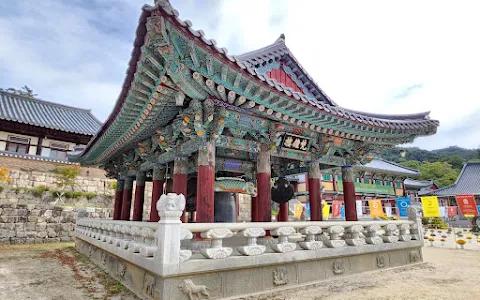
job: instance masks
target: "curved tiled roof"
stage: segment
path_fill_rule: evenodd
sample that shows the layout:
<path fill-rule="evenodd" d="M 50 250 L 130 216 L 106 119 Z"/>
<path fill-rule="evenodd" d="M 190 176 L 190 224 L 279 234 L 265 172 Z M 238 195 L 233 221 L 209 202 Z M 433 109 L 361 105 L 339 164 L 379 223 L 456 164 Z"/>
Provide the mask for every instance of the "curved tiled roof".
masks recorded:
<path fill-rule="evenodd" d="M 410 178 L 408 178 L 404 180 L 404 184 L 405 186 L 414 187 L 418 188 L 429 187 L 435 184 L 433 180 L 417 180 Z"/>
<path fill-rule="evenodd" d="M 67 132 L 94 136 L 100 128 L 101 124 L 91 113 L 90 110 L 83 109 L 67 106 L 32 98 L 6 92 L 0 90 L 0 119 L 51 129 Z"/>
<path fill-rule="evenodd" d="M 192 29 L 192 22 L 180 20 L 178 11 L 173 8 L 168 0 L 156 0 L 154 6 L 143 5 L 131 56 L 122 89 L 114 108 L 109 117 L 95 137 L 91 140 L 84 151 L 76 157 L 84 157 L 96 143 L 102 143 L 100 141 L 112 124 L 118 121 L 117 118 L 121 118 L 120 113 L 126 101 L 127 95 L 131 87 L 137 64 L 140 59 L 141 49 L 145 41 L 147 19 L 153 14 L 163 16 L 183 33 L 187 34 L 194 44 L 201 47 L 213 55 L 223 63 L 229 66 L 250 79 L 254 79 L 267 90 L 288 98 L 313 110 L 320 110 L 339 119 L 350 120 L 354 123 L 365 125 L 366 127 L 373 126 L 389 129 L 414 130 L 420 129 L 428 134 L 434 133 L 439 123 L 434 120 L 429 120 L 428 115 L 423 114 L 417 115 L 396 116 L 382 115 L 364 114 L 341 108 L 332 102 L 328 103 L 295 91 L 281 83 L 262 74 L 250 63 L 238 57 L 228 55 L 227 49 L 218 47 L 215 40 L 205 38 L 205 33 L 201 30 Z"/>
<path fill-rule="evenodd" d="M 380 158 L 375 158 L 368 163 L 364 165 L 353 166 L 358 169 L 362 169 L 374 171 L 379 171 L 387 173 L 403 175 L 410 176 L 418 176 L 421 174 L 416 170 L 412 169 Z"/>
<path fill-rule="evenodd" d="M 167 15 L 171 17 L 181 27 L 203 43 L 203 46 L 222 56 L 227 61 L 236 64 L 238 68 L 251 75 L 256 77 L 261 81 L 292 98 L 305 104 L 310 104 L 314 109 L 326 111 L 332 115 L 356 122 L 385 128 L 398 129 L 405 129 L 436 128 L 440 123 L 436 120 L 430 120 L 427 113 L 414 114 L 410 115 L 387 115 L 362 113 L 340 107 L 330 100 L 331 104 L 309 97 L 302 93 L 293 91 L 292 89 L 258 72 L 254 66 L 250 61 L 254 61 L 253 57 L 256 56 L 255 61 L 263 61 L 256 52 L 265 51 L 277 51 L 277 54 L 269 54 L 268 57 L 275 57 L 284 53 L 288 50 L 289 55 L 294 58 L 288 48 L 284 49 L 284 42 L 275 42 L 279 45 L 274 44 L 263 48 L 257 51 L 253 51 L 240 56 L 230 56 L 227 49 L 218 47 L 217 42 L 213 39 L 206 39 L 203 30 L 196 30 L 192 28 L 192 22 L 188 20 L 184 21 L 179 18 L 179 12 L 173 8 L 168 0 L 157 0 L 155 6 L 144 5 L 143 11 L 150 12 L 159 8 Z M 306 71 L 302 68 L 300 64 L 296 61 L 306 75 L 313 81 Z M 323 93 L 326 98 L 327 96 Z"/>
<path fill-rule="evenodd" d="M 471 162 L 465 164 L 455 183 L 452 185 L 438 189 L 430 193 L 431 195 L 442 196 L 468 195 L 480 195 L 480 162 Z"/>

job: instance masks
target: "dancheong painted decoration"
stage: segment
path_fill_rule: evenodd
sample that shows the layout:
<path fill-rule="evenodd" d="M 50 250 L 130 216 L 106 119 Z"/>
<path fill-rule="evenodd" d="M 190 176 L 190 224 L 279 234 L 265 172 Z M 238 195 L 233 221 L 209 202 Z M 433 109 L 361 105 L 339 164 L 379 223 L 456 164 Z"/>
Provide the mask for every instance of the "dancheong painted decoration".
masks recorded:
<path fill-rule="evenodd" d="M 137 190 L 146 179 L 154 182 L 153 200 L 166 191 L 185 194 L 190 211 L 196 211 L 196 222 L 233 221 L 236 207 L 227 194 L 240 192 L 252 195 L 252 221 L 271 221 L 271 178 L 288 176 L 302 168 L 308 169 L 310 187 L 311 219 L 321 219 L 319 200 L 320 169 L 343 166 L 343 187 L 347 220 L 355 218 L 355 209 L 350 200 L 354 187 L 348 166 L 365 163 L 377 153 L 395 145 L 412 142 L 416 137 L 431 135 L 436 132 L 439 122 L 429 118 L 429 113 L 405 115 L 384 115 L 354 111 L 340 106 L 331 100 L 301 65 L 286 45 L 284 34 L 269 46 L 238 56 L 230 56 L 225 48 L 218 47 L 215 40 L 206 39 L 203 31 L 194 29 L 191 22 L 183 20 L 167 0 L 158 0 L 154 6 L 145 5 L 142 10 L 126 78 L 113 111 L 98 133 L 83 150 L 72 154 L 70 160 L 86 165 L 98 165 L 104 168 L 110 176 L 118 179 L 115 219 L 130 219 L 132 181 L 137 180 Z M 141 215 L 143 197 L 134 196 L 134 219 Z M 192 216 L 183 218 L 186 223 Z M 159 216 L 150 216 L 154 220 Z"/>

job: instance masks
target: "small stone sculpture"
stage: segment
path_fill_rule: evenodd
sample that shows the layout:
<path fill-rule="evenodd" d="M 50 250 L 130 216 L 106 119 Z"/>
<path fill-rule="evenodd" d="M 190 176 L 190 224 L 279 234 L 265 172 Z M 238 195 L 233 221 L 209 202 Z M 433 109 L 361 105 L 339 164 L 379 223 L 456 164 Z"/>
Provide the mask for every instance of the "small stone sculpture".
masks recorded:
<path fill-rule="evenodd" d="M 204 285 L 195 285 L 191 279 L 184 279 L 179 286 L 179 288 L 184 294 L 188 295 L 189 299 L 190 300 L 201 299 L 199 298 L 205 296 L 206 300 L 210 298 L 210 294 L 208 293 L 209 289 Z"/>
<path fill-rule="evenodd" d="M 273 281 L 274 285 L 278 286 L 281 285 L 286 285 L 288 282 L 288 276 L 287 269 L 284 267 L 280 267 L 273 271 Z"/>
<path fill-rule="evenodd" d="M 339 260 L 335 260 L 333 264 L 333 272 L 335 275 L 339 275 L 344 273 L 344 268 L 343 261 Z"/>
<path fill-rule="evenodd" d="M 157 202 L 157 210 L 159 213 L 161 220 L 172 220 L 177 218 L 181 216 L 185 207 L 186 203 L 185 196 L 182 194 L 169 193 L 167 194 L 163 194 Z"/>

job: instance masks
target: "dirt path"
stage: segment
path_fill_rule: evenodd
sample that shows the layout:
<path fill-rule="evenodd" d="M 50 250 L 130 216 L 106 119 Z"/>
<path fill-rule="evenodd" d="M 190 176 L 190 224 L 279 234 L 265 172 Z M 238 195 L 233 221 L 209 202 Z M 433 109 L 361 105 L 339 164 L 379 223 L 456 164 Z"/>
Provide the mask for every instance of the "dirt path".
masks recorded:
<path fill-rule="evenodd" d="M 480 250 L 457 250 L 444 247 L 431 247 L 427 246 L 423 248 L 425 263 L 418 265 L 374 272 L 358 274 L 320 283 L 313 287 L 266 296 L 245 298 L 259 300 L 343 300 L 347 299 L 362 300 L 463 300 L 480 300 L 480 294 L 476 290 L 480 276 Z M 73 244 L 44 244 L 42 245 L 0 247 L 0 299 L 17 300 L 31 299 L 42 300 L 46 299 L 65 300 L 87 299 L 136 300 L 135 296 L 72 248 Z"/>
<path fill-rule="evenodd" d="M 120 299 L 131 300 L 138 299 L 120 284 L 90 262 L 82 255 L 74 250 L 72 242 L 64 244 L 50 244 L 10 246 L 0 246 L 0 299 L 17 300 L 31 299 L 40 300 L 52 299 L 56 300 L 97 299 Z"/>
<path fill-rule="evenodd" d="M 251 298 L 257 300 L 343 300 L 347 299 L 362 300 L 454 300 L 480 300 L 480 294 L 476 288 L 480 280 L 480 251 L 468 250 L 460 250 L 432 247 L 423 247 L 425 264 L 382 271 L 358 274 L 322 283 L 305 290 L 286 292 L 266 297 Z"/>

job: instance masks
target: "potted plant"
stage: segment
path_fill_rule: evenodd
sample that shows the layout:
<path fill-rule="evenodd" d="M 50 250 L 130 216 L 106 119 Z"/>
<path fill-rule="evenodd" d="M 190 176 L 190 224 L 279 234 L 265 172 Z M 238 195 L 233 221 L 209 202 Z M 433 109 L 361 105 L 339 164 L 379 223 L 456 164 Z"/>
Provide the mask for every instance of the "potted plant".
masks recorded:
<path fill-rule="evenodd" d="M 441 244 L 443 247 L 446 240 L 445 238 L 441 238 L 440 240 L 441 242 Z"/>
<path fill-rule="evenodd" d="M 427 240 L 429 238 L 426 236 L 424 236 L 424 239 Z"/>
<path fill-rule="evenodd" d="M 435 239 L 433 237 L 429 237 L 428 240 L 431 244 L 432 247 L 433 245 L 433 243 Z"/>
<path fill-rule="evenodd" d="M 442 235 L 441 237 L 444 239 L 448 238 L 447 237 L 447 235 Z"/>
<path fill-rule="evenodd" d="M 466 244 L 466 241 L 462 239 L 458 239 L 460 240 L 457 240 L 457 244 L 461 246 L 461 249 L 464 249 L 464 245 Z"/>
<path fill-rule="evenodd" d="M 430 236 L 433 236 L 431 237 L 437 236 L 433 233 L 431 233 Z"/>
<path fill-rule="evenodd" d="M 466 239 L 467 239 L 469 243 L 471 243 L 472 237 L 473 236 L 468 235 L 467 237 L 466 235 Z"/>
<path fill-rule="evenodd" d="M 477 238 L 477 243 L 480 243 L 480 238 Z"/>

